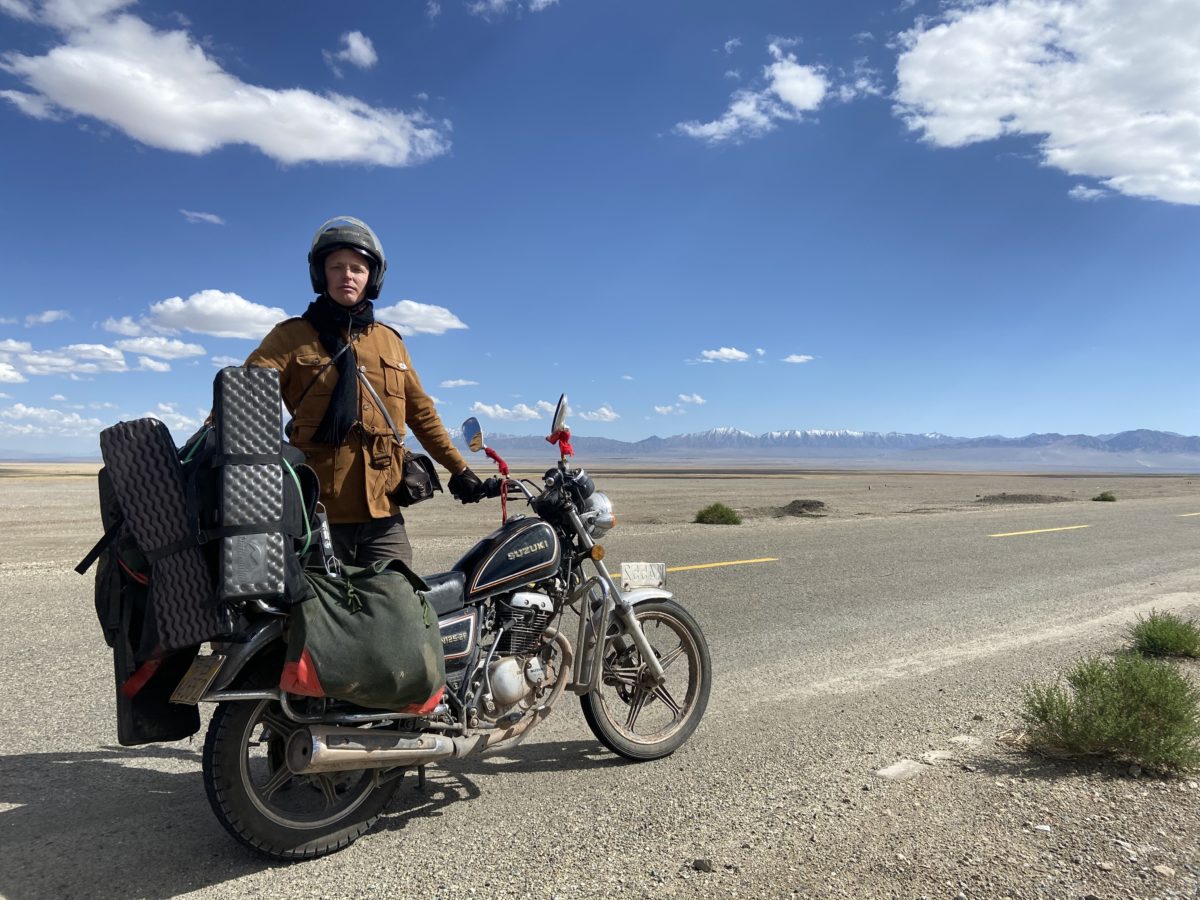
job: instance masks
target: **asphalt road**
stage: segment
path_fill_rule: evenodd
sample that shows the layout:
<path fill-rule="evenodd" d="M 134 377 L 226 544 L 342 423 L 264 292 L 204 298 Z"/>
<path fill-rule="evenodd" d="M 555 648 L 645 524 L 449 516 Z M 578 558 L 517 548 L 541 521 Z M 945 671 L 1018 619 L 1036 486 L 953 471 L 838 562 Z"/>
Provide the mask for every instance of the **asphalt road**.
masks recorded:
<path fill-rule="evenodd" d="M 908 786 L 872 783 L 874 769 L 966 733 L 987 740 L 1016 723 L 1017 696 L 1027 679 L 1047 676 L 1084 651 L 1113 649 L 1133 616 L 1157 607 L 1200 616 L 1200 515 L 1200 499 L 1179 498 L 1003 507 L 840 520 L 758 519 L 740 527 L 637 524 L 616 529 L 606 542 L 610 560 L 665 561 L 670 567 L 771 557 L 778 561 L 676 572 L 666 585 L 699 618 L 710 643 L 716 673 L 708 713 L 693 739 L 674 757 L 648 764 L 623 764 L 599 747 L 570 696 L 526 743 L 509 754 L 455 762 L 432 771 L 424 794 L 407 783 L 378 827 L 345 852 L 310 863 L 281 867 L 248 855 L 226 836 L 209 811 L 199 771 L 200 734 L 190 742 L 128 750 L 115 746 L 109 657 L 90 610 L 90 585 L 70 570 L 95 527 L 72 514 L 79 502 L 46 495 L 5 523 L 11 555 L 0 565 L 0 685 L 0 894 L 6 897 L 324 896 L 658 896 L 872 894 L 890 878 L 874 858 L 880 839 L 864 837 L 887 811 L 889 836 L 921 831 L 932 811 L 910 808 Z M 425 556 L 430 569 L 448 566 L 462 546 L 438 542 Z M 942 821 L 948 842 L 975 840 L 969 821 Z M 1003 537 L 991 535 L 1081 525 L 1087 528 Z M 714 873 L 693 871 L 695 858 L 712 859 Z"/>

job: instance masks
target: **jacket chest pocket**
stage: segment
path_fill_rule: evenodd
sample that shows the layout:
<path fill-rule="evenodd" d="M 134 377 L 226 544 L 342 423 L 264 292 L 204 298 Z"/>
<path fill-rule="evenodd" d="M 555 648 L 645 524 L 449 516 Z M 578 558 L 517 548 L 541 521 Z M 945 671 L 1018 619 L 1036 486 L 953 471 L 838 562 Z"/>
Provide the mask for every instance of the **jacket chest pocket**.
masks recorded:
<path fill-rule="evenodd" d="M 405 382 L 408 366 L 403 362 L 381 358 L 381 366 L 384 376 L 384 388 L 387 395 L 395 397 L 405 397 Z"/>
<path fill-rule="evenodd" d="M 336 375 L 335 366 L 326 366 L 329 360 L 318 355 L 300 355 L 295 358 L 296 380 L 299 394 L 308 391 L 308 394 L 329 394 L 332 390 L 332 380 Z"/>

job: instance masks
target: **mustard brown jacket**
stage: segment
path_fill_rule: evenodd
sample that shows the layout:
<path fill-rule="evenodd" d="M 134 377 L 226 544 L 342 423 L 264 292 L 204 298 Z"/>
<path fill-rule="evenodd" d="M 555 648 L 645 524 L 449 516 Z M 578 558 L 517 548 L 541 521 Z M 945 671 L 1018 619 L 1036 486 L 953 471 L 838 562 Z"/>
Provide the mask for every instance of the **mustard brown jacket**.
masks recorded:
<path fill-rule="evenodd" d="M 386 421 L 365 389 L 359 389 L 359 418 L 340 447 L 317 443 L 312 439 L 325 413 L 338 377 L 337 365 L 326 366 L 331 356 L 320 343 L 316 330 L 306 319 L 296 317 L 277 324 L 246 360 L 246 365 L 273 368 L 279 372 L 283 402 L 293 417 L 290 441 L 303 452 L 321 481 L 321 496 L 331 523 L 357 523 L 397 514 L 401 510 L 387 495 L 399 485 L 403 455 Z M 424 391 L 401 337 L 386 325 L 372 323 L 351 342 L 349 351 L 384 402 L 403 439 L 407 424 L 426 451 L 451 473 L 459 473 L 468 466 L 453 445 L 431 399 Z"/>

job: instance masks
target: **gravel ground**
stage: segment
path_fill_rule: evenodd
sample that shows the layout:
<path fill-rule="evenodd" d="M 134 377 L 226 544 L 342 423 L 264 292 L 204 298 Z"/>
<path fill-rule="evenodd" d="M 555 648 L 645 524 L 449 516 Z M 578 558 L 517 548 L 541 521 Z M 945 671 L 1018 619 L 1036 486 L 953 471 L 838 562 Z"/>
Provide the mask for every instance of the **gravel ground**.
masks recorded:
<path fill-rule="evenodd" d="M 1114 764 L 1041 760 L 1004 740 L 1019 721 L 1019 689 L 1032 678 L 1050 678 L 1084 653 L 1114 651 L 1133 618 L 1154 608 L 1200 618 L 1200 567 L 1195 560 L 1200 478 L 765 473 L 750 477 L 647 477 L 626 471 L 596 479 L 614 498 L 621 523 L 608 542 L 613 559 L 665 559 L 670 565 L 775 556 L 780 562 L 678 573 L 668 583 L 703 622 L 714 657 L 714 693 L 702 727 L 677 755 L 650 764 L 625 765 L 598 746 L 569 697 L 525 745 L 496 756 L 456 761 L 431 770 L 423 793 L 409 779 L 376 829 L 344 853 L 301 865 L 274 866 L 240 850 L 212 819 L 199 778 L 200 740 L 128 750 L 115 747 L 108 655 L 90 612 L 90 586 L 69 570 L 98 534 L 93 482 L 85 476 L 15 477 L 0 466 L 0 527 L 10 551 L 0 565 L 0 683 L 8 689 L 0 714 L 0 895 L 7 897 L 389 897 L 414 895 L 456 897 L 1200 897 L 1200 776 L 1162 778 Z M 494 506 L 462 509 L 440 499 L 412 511 L 419 570 L 445 569 L 499 514 Z M 693 512 L 715 499 L 744 511 L 784 506 L 799 497 L 823 500 L 826 517 L 752 516 L 738 529 L 689 525 Z M 1117 493 L 1118 503 L 977 504 L 979 497 L 1004 493 L 1090 498 L 1103 489 Z M 1079 524 L 1089 528 L 1020 542 L 988 541 L 991 533 Z M 905 761 L 912 777 L 896 780 L 877 773 Z"/>

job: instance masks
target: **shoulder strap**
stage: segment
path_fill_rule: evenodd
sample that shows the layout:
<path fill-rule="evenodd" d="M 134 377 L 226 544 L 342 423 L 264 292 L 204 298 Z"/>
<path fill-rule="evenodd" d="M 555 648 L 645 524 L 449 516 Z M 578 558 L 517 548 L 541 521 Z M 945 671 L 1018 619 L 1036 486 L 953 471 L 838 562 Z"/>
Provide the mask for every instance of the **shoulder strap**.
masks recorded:
<path fill-rule="evenodd" d="M 364 372 L 360 369 L 356 369 L 356 374 L 359 380 L 381 413 L 392 432 L 398 444 L 403 445 L 403 440 L 399 431 L 385 404 Z"/>

